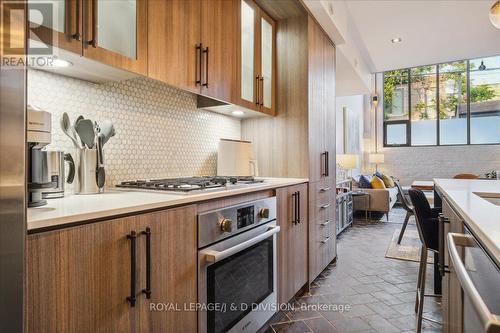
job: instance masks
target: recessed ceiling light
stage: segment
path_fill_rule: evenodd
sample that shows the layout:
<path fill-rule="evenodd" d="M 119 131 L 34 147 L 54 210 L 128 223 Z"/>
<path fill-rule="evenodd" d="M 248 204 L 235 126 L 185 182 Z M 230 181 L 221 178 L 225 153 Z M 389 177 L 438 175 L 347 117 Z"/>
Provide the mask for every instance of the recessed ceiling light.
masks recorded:
<path fill-rule="evenodd" d="M 243 111 L 239 110 L 235 110 L 231 112 L 233 114 L 231 115 L 238 116 L 242 116 L 246 113 Z"/>
<path fill-rule="evenodd" d="M 395 38 L 391 39 L 391 42 L 394 43 L 398 43 L 402 42 L 402 38 L 400 37 Z"/>
<path fill-rule="evenodd" d="M 68 67 L 74 65 L 69 61 L 57 58 L 53 58 L 51 62 L 49 62 L 50 67 Z"/>

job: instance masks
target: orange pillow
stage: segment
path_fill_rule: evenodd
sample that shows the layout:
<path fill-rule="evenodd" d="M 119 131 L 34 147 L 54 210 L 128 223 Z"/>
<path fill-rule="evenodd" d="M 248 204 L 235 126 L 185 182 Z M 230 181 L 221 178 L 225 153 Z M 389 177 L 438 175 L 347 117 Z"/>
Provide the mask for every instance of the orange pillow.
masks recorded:
<path fill-rule="evenodd" d="M 376 176 L 373 176 L 373 177 L 370 183 L 371 183 L 373 189 L 386 189 L 386 187 L 383 181 L 383 180 Z"/>

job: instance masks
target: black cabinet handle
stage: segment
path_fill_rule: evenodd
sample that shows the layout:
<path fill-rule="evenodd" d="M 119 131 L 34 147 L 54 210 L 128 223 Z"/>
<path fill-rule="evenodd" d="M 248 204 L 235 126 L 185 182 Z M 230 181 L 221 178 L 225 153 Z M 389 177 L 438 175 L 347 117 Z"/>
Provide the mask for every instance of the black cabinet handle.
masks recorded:
<path fill-rule="evenodd" d="M 151 298 L 151 230 L 148 226 L 145 231 L 140 232 L 140 233 L 146 236 L 146 288 L 141 291 L 146 295 L 147 300 Z"/>
<path fill-rule="evenodd" d="M 91 3 L 92 9 L 91 16 L 92 24 L 91 22 L 91 27 L 92 39 L 88 40 L 88 44 L 95 48 L 97 48 L 97 38 L 98 40 L 97 33 L 97 14 L 98 16 L 97 9 L 97 0 L 92 0 Z"/>
<path fill-rule="evenodd" d="M 80 0 L 75 0 L 76 8 L 76 24 L 75 33 L 70 36 L 71 38 L 76 40 L 79 41 L 81 40 L 80 25 Z M 71 7 L 68 3 L 68 1 L 65 1 L 65 5 L 67 9 L 66 13 L 68 18 L 67 21 L 71 21 L 71 14 L 70 7 Z M 67 31 L 72 31 L 72 27 L 70 22 L 69 26 L 69 30 Z"/>
<path fill-rule="evenodd" d="M 261 91 L 260 96 L 260 101 L 259 105 L 261 106 L 265 105 L 263 104 L 264 94 L 264 77 L 261 76 L 260 79 L 260 87 Z"/>
<path fill-rule="evenodd" d="M 326 176 L 327 173 L 326 168 L 326 152 L 322 152 L 321 155 L 321 161 L 320 165 L 321 171 L 321 176 Z"/>
<path fill-rule="evenodd" d="M 131 296 L 127 297 L 127 301 L 129 301 L 131 307 L 135 307 L 136 299 L 136 241 L 137 235 L 135 231 L 131 231 L 131 232 L 128 236 L 127 234 L 127 239 L 131 239 L 131 282 L 130 295 Z"/>
<path fill-rule="evenodd" d="M 256 105 L 259 106 L 260 102 L 260 96 L 259 98 L 260 93 L 259 82 L 259 76 L 256 76 L 256 92 L 255 90 L 256 98 Z"/>
<path fill-rule="evenodd" d="M 297 192 L 295 192 L 292 194 L 293 206 L 293 211 L 292 222 L 294 225 L 297 224 Z"/>
<path fill-rule="evenodd" d="M 327 150 L 325 153 L 325 176 L 328 177 L 329 175 L 329 153 Z"/>
<path fill-rule="evenodd" d="M 203 52 L 205 55 L 205 83 L 202 84 L 203 86 L 208 87 L 209 75 L 208 71 L 209 63 L 209 49 L 207 46 L 204 50 L 203 48 Z"/>
<path fill-rule="evenodd" d="M 297 193 L 297 223 L 301 223 L 301 219 L 300 204 L 301 199 L 300 198 L 300 191 L 295 192 Z"/>
<path fill-rule="evenodd" d="M 446 236 L 444 233 L 444 224 L 446 223 L 450 224 L 450 220 L 447 218 L 441 213 L 440 212 L 438 219 L 438 224 L 439 222 L 438 229 L 439 238 L 438 241 L 438 262 L 439 272 L 442 277 L 444 277 L 446 273 L 449 273 L 448 267 L 445 265 L 444 258 L 445 249 L 444 245 L 444 241 Z"/>
<path fill-rule="evenodd" d="M 198 43 L 195 48 L 196 56 L 196 62 L 195 81 L 196 85 L 200 85 L 202 84 L 201 80 L 202 72 L 202 43 Z"/>

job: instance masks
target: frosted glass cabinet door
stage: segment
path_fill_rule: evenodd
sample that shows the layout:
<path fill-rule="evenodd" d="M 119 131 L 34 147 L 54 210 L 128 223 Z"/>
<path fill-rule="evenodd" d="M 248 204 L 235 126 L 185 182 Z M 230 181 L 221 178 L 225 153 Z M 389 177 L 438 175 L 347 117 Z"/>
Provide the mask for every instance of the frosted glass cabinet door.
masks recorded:
<path fill-rule="evenodd" d="M 84 12 L 85 26 L 84 33 L 85 36 L 83 52 L 83 56 L 90 58 L 109 65 L 144 75 L 147 75 L 147 52 L 148 48 L 147 43 L 148 36 L 147 35 L 147 0 L 79 0 L 84 4 Z"/>
<path fill-rule="evenodd" d="M 137 0 L 99 0 L 97 8 L 97 43 L 100 47 L 117 53 L 133 59 L 137 57 Z"/>
<path fill-rule="evenodd" d="M 273 76 L 274 63 L 274 33 L 275 35 L 274 26 L 274 22 L 263 13 L 261 13 L 260 25 L 261 33 L 260 44 L 261 57 L 260 61 L 261 65 L 261 81 L 260 85 L 261 93 L 261 105 L 264 109 L 263 111 L 270 114 L 274 108 L 274 101 L 273 80 L 276 80 Z"/>
<path fill-rule="evenodd" d="M 81 37 L 81 21 L 77 15 L 82 4 L 75 1 L 61 0 L 30 0 L 28 3 L 28 18 L 30 22 L 30 36 L 29 43 L 31 48 L 37 48 L 37 54 L 43 54 L 43 49 L 48 45 L 78 53 L 82 52 Z M 48 54 L 57 54 L 56 50 L 47 49 Z"/>
<path fill-rule="evenodd" d="M 255 102 L 255 89 L 256 85 L 255 70 L 255 28 L 256 10 L 251 4 L 244 0 L 242 0 L 241 3 L 241 76 L 241 99 L 250 102 Z"/>

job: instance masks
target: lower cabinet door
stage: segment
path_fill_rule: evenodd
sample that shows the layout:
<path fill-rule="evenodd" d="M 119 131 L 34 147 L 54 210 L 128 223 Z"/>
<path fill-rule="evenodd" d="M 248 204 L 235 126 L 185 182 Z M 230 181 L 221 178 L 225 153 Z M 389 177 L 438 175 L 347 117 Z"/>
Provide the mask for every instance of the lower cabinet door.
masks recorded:
<path fill-rule="evenodd" d="M 197 260 L 196 209 L 194 205 L 180 208 L 90 224 L 78 227 L 37 234 L 29 235 L 27 243 L 27 296 L 26 317 L 27 332 L 197 332 L 197 311 L 192 309 L 197 300 Z"/>
<path fill-rule="evenodd" d="M 138 323 L 138 332 L 197 332 L 197 312 L 191 308 L 196 305 L 197 297 L 197 245 L 196 222 L 196 206 L 191 206 L 142 215 L 138 217 L 138 223 L 142 238 L 138 247 L 140 255 L 140 273 L 138 289 L 141 293 L 142 303 L 140 309 L 140 319 Z M 150 265 L 147 264 L 148 246 L 150 255 Z M 150 299 L 146 297 L 146 292 L 150 292 Z M 150 283 L 147 283 L 149 273 Z M 150 237 L 149 244 L 146 237 Z"/>
<path fill-rule="evenodd" d="M 135 217 L 95 223 L 77 227 L 37 234 L 29 235 L 27 239 L 27 263 L 26 324 L 28 332 L 133 332 L 138 316 L 137 308 L 140 304 L 139 299 L 133 308 L 127 298 L 131 295 L 132 269 L 131 265 L 132 255 L 132 239 L 126 237 L 137 230 L 137 221 Z"/>
<path fill-rule="evenodd" d="M 308 227 L 308 188 L 306 183 L 285 188 L 281 188 L 276 190 L 278 209 L 278 224 L 281 228 L 278 237 L 278 302 L 283 303 L 287 302 L 308 282 L 308 268 L 307 261 L 308 251 L 307 247 Z"/>

